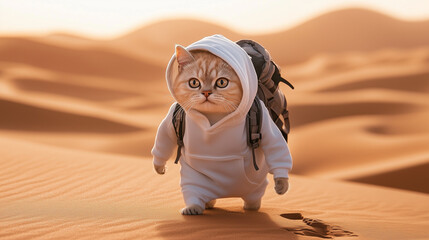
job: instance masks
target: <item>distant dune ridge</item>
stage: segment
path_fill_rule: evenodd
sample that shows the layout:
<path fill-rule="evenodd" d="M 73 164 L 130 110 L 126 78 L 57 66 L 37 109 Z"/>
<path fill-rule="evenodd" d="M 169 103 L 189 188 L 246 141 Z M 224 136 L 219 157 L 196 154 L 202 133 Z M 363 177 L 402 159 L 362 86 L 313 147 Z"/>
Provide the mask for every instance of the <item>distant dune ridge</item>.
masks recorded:
<path fill-rule="evenodd" d="M 3 61 L 19 63 L 66 73 L 118 78 L 124 79 L 139 80 L 144 76 L 148 79 L 158 75 L 160 71 L 159 66 L 149 63 L 143 64 L 143 62 L 128 56 L 121 55 L 114 52 L 95 47 L 84 49 L 75 49 L 55 46 L 32 40 L 14 37 L 16 38 L 0 38 L 0 60 Z"/>
<path fill-rule="evenodd" d="M 290 29 L 275 33 L 260 35 L 245 35 L 213 23 L 192 19 L 177 19 L 165 20 L 141 27 L 114 39 L 102 41 L 82 37 L 65 33 L 57 33 L 36 39 L 53 43 L 64 43 L 71 46 L 102 46 L 113 47 L 120 51 L 142 57 L 147 60 L 157 60 L 156 63 L 163 64 L 171 56 L 174 44 L 178 43 L 185 46 L 205 36 L 219 33 L 231 39 L 238 39 L 249 38 L 262 43 L 272 54 L 275 60 L 281 64 L 290 64 L 302 62 L 318 54 L 348 52 L 352 51 L 361 52 L 368 52 L 383 49 L 410 49 L 418 47 L 427 47 L 429 40 L 429 33 L 423 29 L 429 29 L 429 20 L 412 22 L 400 20 L 381 13 L 359 8 L 352 8 L 327 13 L 300 24 Z"/>
<path fill-rule="evenodd" d="M 172 46 L 176 43 L 187 45 L 202 37 L 216 33 L 221 33 L 227 37 L 233 39 L 250 38 L 263 44 L 270 52 L 279 64 L 291 64 L 305 61 L 317 54 L 330 53 L 338 53 L 352 51 L 362 51 L 366 52 L 383 49 L 407 49 L 428 46 L 429 38 L 429 32 L 423 29 L 429 29 L 429 20 L 418 22 L 409 22 L 398 20 L 383 14 L 363 9 L 347 9 L 328 13 L 317 17 L 288 30 L 270 34 L 246 36 L 229 30 L 221 26 L 206 22 L 186 19 L 180 19 L 168 20 L 137 29 L 128 34 L 113 40 L 112 43 L 123 48 L 133 47 L 144 52 L 164 53 L 169 57 L 172 51 Z"/>
<path fill-rule="evenodd" d="M 429 99 L 429 21 L 407 22 L 365 9 L 346 9 L 324 14 L 290 29 L 277 33 L 247 36 L 216 24 L 187 19 L 167 20 L 141 27 L 114 39 L 98 40 L 62 33 L 39 37 L 0 36 L 0 181 L 0 238 L 14 239 L 85 238 L 92 235 L 105 239 L 151 238 L 190 239 L 216 235 L 220 238 L 250 239 L 257 237 L 308 239 L 342 236 L 349 239 L 427 239 L 428 221 Z M 241 202 L 233 199 L 220 201 L 219 208 L 198 219 L 182 218 L 177 211 L 183 204 L 180 196 L 178 167 L 170 162 L 167 176 L 157 176 L 152 170 L 150 155 L 157 127 L 173 101 L 164 80 L 164 71 L 176 43 L 187 45 L 203 37 L 218 33 L 234 40 L 253 39 L 265 46 L 282 68 L 282 75 L 294 84 L 295 90 L 280 86 L 288 98 L 292 129 L 289 142 L 294 161 L 291 190 L 286 196 L 276 196 L 270 184 L 260 213 L 244 213 L 240 208 Z M 302 219 L 292 220 L 279 215 L 290 216 L 303 215 Z"/>

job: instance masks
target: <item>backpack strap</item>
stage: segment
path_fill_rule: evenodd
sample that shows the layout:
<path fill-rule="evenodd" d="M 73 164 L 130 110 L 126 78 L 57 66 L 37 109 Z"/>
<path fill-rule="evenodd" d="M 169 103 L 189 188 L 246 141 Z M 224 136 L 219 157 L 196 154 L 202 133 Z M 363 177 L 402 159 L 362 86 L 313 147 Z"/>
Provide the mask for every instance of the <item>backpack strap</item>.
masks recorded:
<path fill-rule="evenodd" d="M 247 133 L 247 137 L 249 148 L 250 146 L 252 150 L 253 164 L 255 169 L 259 171 L 259 167 L 257 166 L 255 154 L 255 149 L 259 147 L 262 136 L 261 133 L 262 120 L 262 116 L 261 112 L 262 110 L 260 101 L 258 97 L 255 97 L 255 99 L 246 117 L 246 124 L 248 132 Z"/>
<path fill-rule="evenodd" d="M 283 94 L 275 94 L 263 84 L 259 81 L 257 96 L 262 99 L 269 112 L 271 118 L 274 122 L 281 132 L 285 140 L 288 141 L 288 136 L 290 129 L 289 113 L 287 109 L 287 100 Z M 279 90 L 274 90 L 277 91 Z"/>
<path fill-rule="evenodd" d="M 280 129 L 283 136 L 287 143 L 288 141 L 288 135 L 290 131 L 290 127 L 289 114 L 288 110 L 284 109 L 283 113 L 282 114 L 284 121 L 284 127 Z"/>
<path fill-rule="evenodd" d="M 172 124 L 173 124 L 177 139 L 177 144 L 178 146 L 177 151 L 176 158 L 174 163 L 177 164 L 181 156 L 181 150 L 184 145 L 183 140 L 183 138 L 185 130 L 185 112 L 178 102 L 176 105 L 173 113 Z"/>
<path fill-rule="evenodd" d="M 277 87 L 279 84 L 279 82 L 282 82 L 287 85 L 292 89 L 294 89 L 294 86 L 288 81 L 282 77 L 281 77 L 279 68 L 277 66 L 274 62 L 271 61 L 275 68 L 275 70 L 271 78 L 275 83 Z"/>

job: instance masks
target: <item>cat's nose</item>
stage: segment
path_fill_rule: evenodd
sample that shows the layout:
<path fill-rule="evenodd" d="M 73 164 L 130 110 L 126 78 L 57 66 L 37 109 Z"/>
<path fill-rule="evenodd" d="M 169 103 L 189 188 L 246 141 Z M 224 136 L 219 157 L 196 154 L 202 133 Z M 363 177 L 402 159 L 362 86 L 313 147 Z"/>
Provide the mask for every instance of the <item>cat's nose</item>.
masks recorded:
<path fill-rule="evenodd" d="M 202 91 L 202 94 L 207 98 L 209 98 L 207 97 L 213 93 L 210 91 Z"/>

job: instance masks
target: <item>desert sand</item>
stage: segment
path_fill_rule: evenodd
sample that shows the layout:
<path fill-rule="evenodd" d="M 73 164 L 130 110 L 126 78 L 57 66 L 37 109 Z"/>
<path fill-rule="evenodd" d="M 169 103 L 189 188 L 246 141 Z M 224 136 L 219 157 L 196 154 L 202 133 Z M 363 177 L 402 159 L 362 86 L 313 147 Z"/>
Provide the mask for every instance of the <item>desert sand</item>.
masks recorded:
<path fill-rule="evenodd" d="M 178 211 L 183 205 L 179 185 L 179 169 L 177 165 L 169 164 L 168 172 L 163 176 L 155 175 L 149 159 L 81 151 L 42 145 L 37 143 L 0 138 L 1 169 L 0 190 L 1 195 L 0 236 L 5 239 L 88 239 L 92 238 L 109 239 L 243 239 L 306 239 L 306 235 L 311 235 L 330 236 L 334 234 L 346 236 L 340 239 L 357 239 L 351 235 L 358 235 L 358 239 L 426 239 L 429 195 L 328 180 L 319 180 L 295 175 L 291 175 L 291 188 L 285 197 L 276 195 L 271 181 L 263 200 L 263 206 L 260 212 L 244 212 L 241 207 L 242 202 L 237 199 L 221 199 L 214 210 L 208 210 L 204 216 L 181 216 Z M 300 213 L 306 218 L 319 219 L 331 227 L 330 234 L 323 228 L 313 228 L 308 226 L 301 220 L 291 220 L 280 216 L 286 213 Z M 294 235 L 294 231 L 305 235 Z"/>
<path fill-rule="evenodd" d="M 264 35 L 247 36 L 214 24 L 187 19 L 165 21 L 142 27 L 115 39 L 97 40 L 61 33 L 44 36 L 0 36 L 0 239 L 306 239 L 329 238 L 350 239 L 429 239 L 429 33 L 429 21 L 407 22 L 362 9 L 348 9 L 326 14 L 283 32 Z M 181 216 L 178 211 L 184 206 L 179 186 L 179 167 L 170 161 L 166 176 L 157 175 L 152 168 L 150 154 L 157 127 L 173 101 L 165 84 L 164 69 L 176 43 L 186 45 L 205 36 L 218 33 L 235 40 L 246 38 L 257 40 L 268 49 L 282 69 L 282 75 L 294 84 L 295 90 L 282 86 L 289 103 L 292 129 L 289 142 L 294 161 L 290 191 L 281 197 L 275 194 L 271 180 L 259 212 L 244 212 L 240 199 L 220 199 L 214 210 L 206 211 L 203 216 Z"/>

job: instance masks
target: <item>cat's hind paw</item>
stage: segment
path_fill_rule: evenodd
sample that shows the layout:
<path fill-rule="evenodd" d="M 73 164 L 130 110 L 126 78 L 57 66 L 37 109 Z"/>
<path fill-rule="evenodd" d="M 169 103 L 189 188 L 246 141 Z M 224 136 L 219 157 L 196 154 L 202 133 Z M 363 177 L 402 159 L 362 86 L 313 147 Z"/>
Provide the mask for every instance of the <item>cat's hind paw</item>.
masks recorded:
<path fill-rule="evenodd" d="M 248 202 L 244 201 L 244 204 L 243 209 L 245 210 L 256 211 L 260 209 L 261 205 L 261 200 L 254 202 Z"/>
<path fill-rule="evenodd" d="M 197 205 L 191 205 L 186 207 L 182 209 L 181 210 L 181 214 L 184 215 L 201 215 L 203 213 L 204 209 L 201 207 Z"/>
<path fill-rule="evenodd" d="M 208 209 L 213 209 L 215 205 L 216 201 L 216 199 L 214 199 L 210 201 L 205 204 L 205 208 Z"/>

